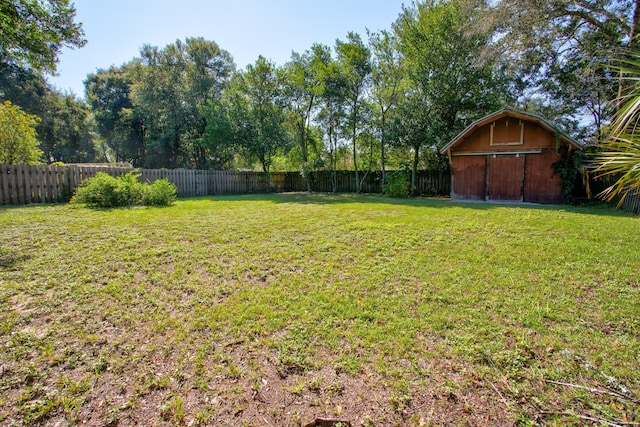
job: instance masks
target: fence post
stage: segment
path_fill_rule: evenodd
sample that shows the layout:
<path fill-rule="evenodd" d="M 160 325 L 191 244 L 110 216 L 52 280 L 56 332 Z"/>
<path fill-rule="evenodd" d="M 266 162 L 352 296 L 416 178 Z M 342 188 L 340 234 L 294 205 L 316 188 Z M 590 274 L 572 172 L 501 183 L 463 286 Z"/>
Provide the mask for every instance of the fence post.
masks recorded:
<path fill-rule="evenodd" d="M 9 190 L 9 183 L 10 171 L 9 166 L 0 164 L 0 204 L 11 204 L 11 198 Z"/>

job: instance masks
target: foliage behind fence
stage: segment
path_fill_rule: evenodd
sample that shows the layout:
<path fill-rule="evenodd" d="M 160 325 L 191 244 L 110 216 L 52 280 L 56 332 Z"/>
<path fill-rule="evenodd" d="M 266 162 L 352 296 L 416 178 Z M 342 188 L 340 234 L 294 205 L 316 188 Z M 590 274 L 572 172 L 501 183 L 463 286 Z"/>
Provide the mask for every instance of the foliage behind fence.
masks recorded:
<path fill-rule="evenodd" d="M 100 165 L 79 165 L 57 166 L 37 165 L 33 166 L 19 165 L 0 165 L 0 204 L 23 204 L 68 201 L 76 188 L 86 179 L 93 176 L 98 172 L 105 172 L 113 176 L 118 176 L 133 170 L 132 168 Z M 165 178 L 177 185 L 178 197 L 185 197 L 230 194 L 265 193 L 271 191 L 304 191 L 308 189 L 307 184 L 298 172 L 275 172 L 270 174 L 270 185 L 268 185 L 267 174 L 260 172 L 210 171 L 199 170 L 169 169 L 139 169 L 143 181 L 153 182 L 158 179 Z M 309 184 L 311 191 L 330 192 L 334 190 L 338 192 L 356 192 L 355 171 L 338 171 L 334 174 L 329 171 L 319 171 L 310 173 Z M 432 195 L 448 195 L 450 191 L 450 178 L 447 173 L 436 171 L 420 171 L 417 180 L 417 190 L 419 194 Z M 378 171 L 360 175 L 362 193 L 382 193 L 381 172 Z"/>

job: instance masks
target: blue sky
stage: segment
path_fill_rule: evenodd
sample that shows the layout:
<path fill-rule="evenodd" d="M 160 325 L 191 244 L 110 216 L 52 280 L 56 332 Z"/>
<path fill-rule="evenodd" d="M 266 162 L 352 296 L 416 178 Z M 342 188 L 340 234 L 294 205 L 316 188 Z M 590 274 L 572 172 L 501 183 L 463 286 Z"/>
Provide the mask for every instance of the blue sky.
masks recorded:
<path fill-rule="evenodd" d="M 88 74 L 114 65 L 118 66 L 138 56 L 141 47 L 146 44 L 162 47 L 179 39 L 183 40 L 188 37 L 200 37 L 217 42 L 221 48 L 230 52 L 239 68 L 244 68 L 262 55 L 280 65 L 288 61 L 292 51 L 303 52 L 315 42 L 333 46 L 337 38 L 344 39 L 349 31 L 359 32 L 364 38 L 367 28 L 373 31 L 389 29 L 401 11 L 403 4 L 410 5 L 410 0 L 228 0 L 182 0 L 178 1 L 160 0 L 75 0 L 76 21 L 82 23 L 88 43 L 83 48 L 74 50 L 64 49 L 59 58 L 58 75 L 48 79 L 59 90 L 71 92 L 80 97 L 84 96 L 83 82 Z"/>

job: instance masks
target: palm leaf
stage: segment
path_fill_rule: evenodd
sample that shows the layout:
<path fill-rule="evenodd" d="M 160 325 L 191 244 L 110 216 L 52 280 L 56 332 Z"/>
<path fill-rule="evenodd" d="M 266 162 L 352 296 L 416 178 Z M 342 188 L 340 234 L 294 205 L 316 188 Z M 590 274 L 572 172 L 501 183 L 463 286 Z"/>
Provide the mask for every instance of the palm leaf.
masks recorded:
<path fill-rule="evenodd" d="M 594 155 L 593 160 L 596 165 L 595 170 L 598 177 L 611 176 L 616 178 L 616 182 L 597 196 L 610 201 L 620 196 L 618 207 L 622 204 L 627 195 L 640 192 L 640 52 L 634 52 L 619 61 L 620 65 L 613 68 L 620 72 L 623 83 L 627 83 L 624 93 L 615 101 L 620 107 L 612 119 L 611 123 L 605 131 L 607 136 L 598 144 L 601 150 Z"/>

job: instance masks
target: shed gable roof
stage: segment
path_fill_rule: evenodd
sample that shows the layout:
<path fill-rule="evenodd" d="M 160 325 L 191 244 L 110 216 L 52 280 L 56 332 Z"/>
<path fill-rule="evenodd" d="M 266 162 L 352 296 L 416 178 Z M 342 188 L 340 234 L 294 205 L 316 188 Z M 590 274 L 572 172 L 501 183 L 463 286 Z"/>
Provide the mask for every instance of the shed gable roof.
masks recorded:
<path fill-rule="evenodd" d="M 561 141 L 565 142 L 577 148 L 582 148 L 582 145 L 574 139 L 561 132 L 552 124 L 543 118 L 537 115 L 517 111 L 510 109 L 503 109 L 486 116 L 474 122 L 458 135 L 444 147 L 440 151 L 441 153 L 445 153 L 453 147 L 461 142 L 472 133 L 481 127 L 501 118 L 507 117 L 511 117 L 535 123 L 551 133 L 557 133 Z"/>

